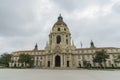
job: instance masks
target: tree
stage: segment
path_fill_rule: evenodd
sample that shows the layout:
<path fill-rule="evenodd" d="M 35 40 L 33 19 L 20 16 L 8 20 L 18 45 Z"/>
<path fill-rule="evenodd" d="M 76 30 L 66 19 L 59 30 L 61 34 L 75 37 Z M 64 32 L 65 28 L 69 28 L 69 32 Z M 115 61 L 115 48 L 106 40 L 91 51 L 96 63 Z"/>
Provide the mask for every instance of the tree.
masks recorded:
<path fill-rule="evenodd" d="M 120 55 L 118 55 L 114 60 L 115 63 L 120 63 Z M 117 65 L 116 64 L 116 66 L 117 66 Z"/>
<path fill-rule="evenodd" d="M 5 53 L 1 55 L 0 58 L 0 64 L 6 66 L 4 67 L 9 67 L 9 63 L 11 60 L 11 54 Z"/>
<path fill-rule="evenodd" d="M 115 60 L 116 62 L 120 63 L 120 56 L 119 54 Z"/>
<path fill-rule="evenodd" d="M 100 68 L 102 68 L 103 66 L 102 64 L 104 61 L 104 65 L 105 65 L 106 59 L 110 56 L 107 55 L 106 51 L 102 50 L 103 51 L 96 51 L 95 53 L 95 57 L 93 59 L 94 64 L 95 63 L 99 63 Z M 105 68 L 105 66 L 104 67 Z"/>
<path fill-rule="evenodd" d="M 91 65 L 89 61 L 83 60 L 83 64 L 85 68 L 91 68 Z"/>
<path fill-rule="evenodd" d="M 18 60 L 21 64 L 22 62 L 22 68 L 24 63 L 26 65 L 23 67 L 32 67 L 33 65 L 33 60 L 31 55 L 25 54 L 20 54 L 19 56 L 19 60 Z M 28 65 L 27 66 L 27 64 L 28 64 Z"/>
<path fill-rule="evenodd" d="M 84 67 L 87 67 L 87 61 L 85 60 L 83 60 L 83 63 Z"/>

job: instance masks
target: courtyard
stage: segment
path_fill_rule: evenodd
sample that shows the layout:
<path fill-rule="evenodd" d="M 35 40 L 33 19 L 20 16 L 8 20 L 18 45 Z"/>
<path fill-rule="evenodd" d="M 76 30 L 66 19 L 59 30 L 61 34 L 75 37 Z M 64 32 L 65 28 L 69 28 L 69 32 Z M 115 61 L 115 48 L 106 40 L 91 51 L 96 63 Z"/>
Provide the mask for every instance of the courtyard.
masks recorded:
<path fill-rule="evenodd" d="M 0 69 L 0 80 L 120 80 L 120 71 L 118 70 L 82 70 L 84 69 L 78 70 L 64 70 L 54 69 L 56 70 L 50 69 Z"/>

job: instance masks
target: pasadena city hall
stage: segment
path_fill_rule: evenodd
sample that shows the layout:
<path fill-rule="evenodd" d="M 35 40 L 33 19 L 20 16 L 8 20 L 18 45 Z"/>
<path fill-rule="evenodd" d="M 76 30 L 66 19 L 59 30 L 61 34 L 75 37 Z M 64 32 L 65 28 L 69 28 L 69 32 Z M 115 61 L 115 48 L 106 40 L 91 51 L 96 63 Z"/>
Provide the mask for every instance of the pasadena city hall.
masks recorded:
<path fill-rule="evenodd" d="M 45 46 L 44 50 L 40 50 L 38 49 L 38 45 L 36 44 L 34 49 L 33 50 L 29 50 L 19 51 L 12 52 L 12 59 L 11 57 L 12 62 L 9 63 L 9 66 L 12 67 L 17 66 L 15 67 L 20 67 L 21 65 L 22 64 L 18 62 L 20 53 L 21 54 L 28 54 L 33 56 L 34 60 L 34 66 L 38 68 L 76 68 L 81 67 L 79 68 L 85 67 L 84 64 L 85 60 L 91 67 L 95 67 L 99 65 L 97 63 L 93 63 L 93 58 L 94 54 L 96 51 L 100 51 L 104 49 L 107 53 L 108 55 L 109 53 L 109 57 L 103 66 L 104 65 L 106 65 L 108 67 L 112 67 L 112 66 L 116 67 L 120 66 L 119 63 L 115 63 L 114 60 L 120 52 L 120 48 L 110 47 L 98 47 L 94 46 L 94 44 L 92 40 L 90 43 L 90 47 L 88 48 L 76 48 L 73 41 L 72 42 L 71 34 L 69 28 L 65 22 L 63 21 L 63 17 L 60 15 L 59 14 L 57 22 L 53 25 L 52 29 L 48 37 L 49 37 L 49 39 Z"/>

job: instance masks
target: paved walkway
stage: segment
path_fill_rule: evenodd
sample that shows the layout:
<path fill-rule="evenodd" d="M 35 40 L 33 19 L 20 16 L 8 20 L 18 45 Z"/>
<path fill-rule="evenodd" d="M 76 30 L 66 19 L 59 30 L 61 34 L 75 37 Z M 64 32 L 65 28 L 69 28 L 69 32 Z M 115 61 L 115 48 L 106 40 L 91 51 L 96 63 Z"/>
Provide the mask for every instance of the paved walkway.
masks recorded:
<path fill-rule="evenodd" d="M 0 69 L 0 80 L 120 80 L 120 71 L 113 70 L 107 71 L 109 70 L 52 70 L 48 69 L 50 70 L 44 69 Z"/>

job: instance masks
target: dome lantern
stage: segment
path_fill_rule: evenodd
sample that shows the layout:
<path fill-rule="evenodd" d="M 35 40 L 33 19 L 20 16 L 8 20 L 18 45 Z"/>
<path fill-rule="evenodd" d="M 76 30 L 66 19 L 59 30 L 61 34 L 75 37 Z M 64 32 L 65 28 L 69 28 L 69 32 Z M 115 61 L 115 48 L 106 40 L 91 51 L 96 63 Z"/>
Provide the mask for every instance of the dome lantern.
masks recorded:
<path fill-rule="evenodd" d="M 63 21 L 63 16 L 62 18 L 61 13 L 58 18 L 58 21 L 61 22 Z"/>

